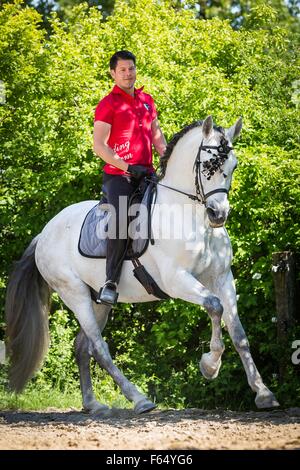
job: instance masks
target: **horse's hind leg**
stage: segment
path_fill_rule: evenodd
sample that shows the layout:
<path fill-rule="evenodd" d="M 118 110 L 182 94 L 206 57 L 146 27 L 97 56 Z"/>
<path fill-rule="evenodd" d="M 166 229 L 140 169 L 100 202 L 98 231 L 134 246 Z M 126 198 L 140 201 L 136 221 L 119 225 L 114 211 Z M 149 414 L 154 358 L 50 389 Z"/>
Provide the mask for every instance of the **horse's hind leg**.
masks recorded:
<path fill-rule="evenodd" d="M 230 336 L 236 349 L 240 356 L 246 373 L 249 385 L 256 394 L 255 403 L 258 408 L 269 408 L 279 406 L 279 404 L 274 395 L 265 385 L 257 369 L 251 354 L 250 352 L 248 340 L 238 315 L 237 310 L 234 282 L 231 272 L 227 276 L 226 280 L 222 283 L 221 278 L 219 281 L 219 295 L 222 301 L 224 308 L 223 319 L 227 327 Z"/>
<path fill-rule="evenodd" d="M 97 401 L 93 391 L 90 370 L 90 363 L 91 355 L 89 352 L 89 341 L 82 329 L 81 329 L 75 340 L 75 356 L 80 375 L 80 383 L 84 410 L 90 412 L 95 413 L 104 411 L 109 408 Z M 100 331 L 102 332 L 105 326 L 111 307 L 101 305 L 93 304 L 93 306 L 96 318 Z"/>
<path fill-rule="evenodd" d="M 122 373 L 114 364 L 110 355 L 108 347 L 106 343 L 103 339 L 99 328 L 97 322 L 93 308 L 89 288 L 80 280 L 69 273 L 69 279 L 64 279 L 65 283 L 59 282 L 55 289 L 65 304 L 73 311 L 81 326 L 84 333 L 88 339 L 89 354 L 93 356 L 100 366 L 104 368 L 110 375 L 121 389 L 126 398 L 135 404 L 135 412 L 139 414 L 155 408 L 155 405 L 150 401 L 141 393 L 137 389 Z M 89 386 L 87 380 L 85 385 Z"/>
<path fill-rule="evenodd" d="M 93 391 L 90 371 L 90 362 L 91 356 L 88 350 L 89 349 L 88 340 L 82 329 L 81 329 L 77 336 L 75 340 L 75 356 L 77 364 L 79 369 L 80 377 L 80 383 L 81 391 L 82 395 L 83 407 L 85 411 L 94 413 L 102 411 L 109 408 L 107 406 L 100 403 L 96 399 Z"/>

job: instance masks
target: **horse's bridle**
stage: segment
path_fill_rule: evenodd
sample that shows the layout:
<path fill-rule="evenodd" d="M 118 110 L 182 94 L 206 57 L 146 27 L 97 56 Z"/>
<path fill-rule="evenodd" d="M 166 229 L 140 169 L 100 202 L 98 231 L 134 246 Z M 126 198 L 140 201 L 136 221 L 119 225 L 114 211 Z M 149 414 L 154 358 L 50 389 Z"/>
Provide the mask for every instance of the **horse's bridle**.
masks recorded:
<path fill-rule="evenodd" d="M 222 137 L 221 142 L 219 146 L 204 146 L 202 141 L 197 154 L 194 165 L 193 169 L 195 170 L 195 185 L 196 189 L 197 199 L 200 203 L 206 205 L 207 198 L 216 193 L 224 193 L 228 194 L 229 190 L 225 188 L 218 188 L 207 193 L 204 193 L 204 189 L 202 179 L 202 174 L 204 174 L 208 180 L 213 176 L 216 171 L 221 169 L 221 167 L 227 158 L 232 148 L 228 146 L 228 143 L 224 137 Z M 212 158 L 202 164 L 204 170 L 201 170 L 201 150 L 206 150 L 212 154 Z M 213 154 L 212 150 L 217 150 L 217 154 Z"/>
<path fill-rule="evenodd" d="M 220 169 L 223 164 L 228 157 L 228 155 L 233 148 L 228 146 L 227 140 L 223 137 L 222 137 L 220 145 L 216 146 L 203 145 L 203 139 L 199 147 L 193 168 L 195 172 L 195 181 L 196 195 L 191 194 L 155 181 L 154 179 L 146 178 L 147 181 L 150 181 L 155 184 L 185 195 L 191 199 L 197 201 L 206 206 L 207 198 L 216 193 L 227 193 L 230 191 L 225 188 L 218 188 L 208 192 L 209 193 L 204 193 L 204 189 L 201 175 L 204 174 L 208 180 L 212 177 L 215 172 Z M 203 163 L 201 161 L 201 150 L 206 150 L 212 154 L 212 158 Z M 212 150 L 217 150 L 217 154 L 213 154 Z M 201 163 L 204 168 L 201 170 Z"/>

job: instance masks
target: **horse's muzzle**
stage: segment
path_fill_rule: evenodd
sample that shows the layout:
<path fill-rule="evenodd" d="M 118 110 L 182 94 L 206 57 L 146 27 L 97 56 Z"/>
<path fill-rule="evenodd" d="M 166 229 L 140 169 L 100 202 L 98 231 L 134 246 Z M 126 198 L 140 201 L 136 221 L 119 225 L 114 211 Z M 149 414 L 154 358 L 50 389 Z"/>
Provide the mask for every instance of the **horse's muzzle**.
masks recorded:
<path fill-rule="evenodd" d="M 227 211 L 219 210 L 214 209 L 210 207 L 207 208 L 207 213 L 209 221 L 209 225 L 213 228 L 215 228 L 222 227 L 225 223 L 227 219 L 228 214 Z"/>

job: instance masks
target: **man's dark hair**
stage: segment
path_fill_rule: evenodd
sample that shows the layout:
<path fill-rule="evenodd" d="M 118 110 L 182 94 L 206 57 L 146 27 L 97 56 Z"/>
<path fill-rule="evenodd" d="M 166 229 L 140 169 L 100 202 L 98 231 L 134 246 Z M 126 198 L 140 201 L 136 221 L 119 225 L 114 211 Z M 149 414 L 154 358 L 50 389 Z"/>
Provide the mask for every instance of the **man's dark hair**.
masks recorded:
<path fill-rule="evenodd" d="M 125 50 L 121 50 L 123 51 L 118 51 L 111 57 L 109 65 L 110 65 L 110 70 L 115 70 L 117 65 L 118 60 L 132 60 L 135 65 L 136 63 L 136 58 L 134 54 L 129 51 Z"/>

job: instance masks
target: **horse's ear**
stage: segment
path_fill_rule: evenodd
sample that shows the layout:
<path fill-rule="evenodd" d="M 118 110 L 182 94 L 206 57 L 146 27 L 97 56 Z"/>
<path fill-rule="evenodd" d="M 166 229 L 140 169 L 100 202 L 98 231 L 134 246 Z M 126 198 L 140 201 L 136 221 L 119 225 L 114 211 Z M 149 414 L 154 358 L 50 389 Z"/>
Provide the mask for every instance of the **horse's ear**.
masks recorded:
<path fill-rule="evenodd" d="M 230 141 L 233 142 L 239 135 L 242 129 L 242 117 L 240 117 L 233 126 L 230 127 L 226 132 L 226 134 Z"/>
<path fill-rule="evenodd" d="M 213 129 L 213 120 L 211 115 L 209 115 L 204 121 L 202 125 L 202 130 L 203 136 L 207 139 L 210 137 Z"/>

